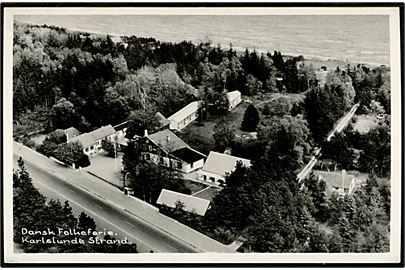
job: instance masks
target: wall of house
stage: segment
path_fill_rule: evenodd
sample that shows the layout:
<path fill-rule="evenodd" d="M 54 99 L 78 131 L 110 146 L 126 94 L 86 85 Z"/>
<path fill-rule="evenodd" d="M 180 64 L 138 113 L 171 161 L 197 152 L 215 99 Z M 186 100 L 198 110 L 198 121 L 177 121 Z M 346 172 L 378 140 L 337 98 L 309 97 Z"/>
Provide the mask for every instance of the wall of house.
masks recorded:
<path fill-rule="evenodd" d="M 178 170 L 185 173 L 188 173 L 200 168 L 202 168 L 204 163 L 204 159 L 199 160 L 193 163 L 192 165 L 186 162 L 173 159 L 166 157 L 162 157 L 158 155 L 151 153 L 149 153 L 150 160 L 156 164 L 160 164 L 166 167 L 173 166 Z M 181 168 L 177 165 L 181 164 Z"/>
<path fill-rule="evenodd" d="M 202 170 L 198 173 L 198 178 L 199 180 L 207 182 L 211 184 L 216 184 L 218 185 L 222 183 L 225 183 L 225 176 L 210 172 Z"/>
<path fill-rule="evenodd" d="M 235 97 L 234 99 L 229 101 L 229 110 L 231 110 L 238 105 L 241 101 L 241 97 L 239 95 L 236 99 Z"/>
<path fill-rule="evenodd" d="M 181 171 L 185 173 L 188 173 L 203 167 L 204 163 L 204 159 L 202 159 L 197 161 L 192 163 L 192 164 L 184 162 L 182 162 L 182 167 Z"/>
<path fill-rule="evenodd" d="M 171 120 L 170 121 L 170 129 L 180 130 L 185 127 L 190 123 L 196 119 L 197 117 L 198 116 L 196 111 L 194 112 L 180 121 L 179 122 Z"/>
<path fill-rule="evenodd" d="M 97 142 L 93 145 L 87 148 L 83 149 L 83 152 L 87 155 L 92 156 L 97 155 L 102 147 L 102 141 L 103 139 L 97 141 L 95 141 Z M 109 136 L 107 136 L 106 139 L 110 141 L 113 141 L 115 134 Z"/>

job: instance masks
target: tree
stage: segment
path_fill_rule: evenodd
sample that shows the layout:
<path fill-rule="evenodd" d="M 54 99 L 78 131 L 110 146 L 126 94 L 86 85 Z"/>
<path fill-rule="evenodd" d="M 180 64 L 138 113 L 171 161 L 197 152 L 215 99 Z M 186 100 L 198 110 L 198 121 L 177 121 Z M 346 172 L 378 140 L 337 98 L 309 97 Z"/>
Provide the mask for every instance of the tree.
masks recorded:
<path fill-rule="evenodd" d="M 47 156 L 51 156 L 56 149 L 58 145 L 66 142 L 66 137 L 65 133 L 61 130 L 57 130 L 53 132 L 52 132 L 46 136 L 41 146 L 39 147 L 38 151 L 43 154 Z"/>
<path fill-rule="evenodd" d="M 336 70 L 329 73 L 328 74 L 326 80 L 326 84 L 330 86 L 332 89 L 332 86 L 337 87 L 335 88 L 340 90 L 339 96 L 343 97 L 344 109 L 348 110 L 353 106 L 354 100 L 356 93 L 354 87 L 353 87 L 351 78 L 347 73 L 347 72 L 338 68 Z"/>
<path fill-rule="evenodd" d="M 322 146 L 323 158 L 327 159 L 331 159 L 337 162 L 341 169 L 349 169 L 353 167 L 353 152 L 351 148 L 350 142 L 347 138 L 343 133 L 339 133 L 334 135 L 334 137 L 329 141 L 325 141 Z"/>
<path fill-rule="evenodd" d="M 365 138 L 365 146 L 360 156 L 359 161 L 360 170 L 368 172 L 373 172 L 380 176 L 386 176 L 390 173 L 391 147 L 391 134 L 389 126 L 390 125 L 382 124 L 369 131 Z"/>
<path fill-rule="evenodd" d="M 71 127 L 78 123 L 78 117 L 76 113 L 74 105 L 69 101 L 64 98 L 61 98 L 52 108 L 52 122 L 54 127 L 63 129 Z"/>
<path fill-rule="evenodd" d="M 84 165 L 88 162 L 84 162 L 80 160 L 83 159 L 84 152 L 83 154 L 83 148 L 79 142 L 69 142 L 67 143 L 63 143 L 59 145 L 58 145 L 53 154 L 54 157 L 70 166 L 70 165 L 74 164 L 78 166 Z M 87 166 L 89 165 L 88 163 Z"/>
<path fill-rule="evenodd" d="M 93 219 L 89 216 L 82 212 L 77 220 L 73 214 L 71 206 L 66 200 L 63 205 L 59 200 L 48 200 L 33 186 L 31 177 L 26 170 L 24 163 L 21 158 L 18 161 L 19 170 L 13 171 L 13 216 L 14 242 L 27 253 L 67 253 L 116 252 L 137 252 L 136 248 L 136 244 L 128 245 L 110 244 L 102 244 L 94 245 L 88 244 L 88 240 L 89 236 L 84 236 L 57 234 L 57 227 L 66 230 L 96 230 L 96 225 Z M 53 237 L 58 241 L 62 241 L 66 240 L 69 242 L 63 242 L 52 245 L 45 243 L 41 243 L 43 235 L 22 234 L 22 228 L 32 230 L 45 231 L 49 229 L 56 233 Z M 77 237 L 84 241 L 84 243 L 71 243 Z M 29 241 L 38 241 L 34 244 L 30 243 Z M 105 240 L 109 239 L 106 236 Z"/>
<path fill-rule="evenodd" d="M 317 177 L 312 173 L 311 173 L 309 177 L 304 180 L 303 184 L 306 186 L 314 204 L 315 209 L 314 218 L 321 222 L 325 222 L 329 217 L 329 209 L 327 203 L 325 192 L 326 188 L 326 183 L 322 180 L 318 181 Z"/>
<path fill-rule="evenodd" d="M 241 129 L 245 131 L 250 132 L 256 131 L 256 128 L 260 120 L 259 114 L 257 110 L 252 103 L 246 109 L 244 115 L 244 117 L 242 122 Z"/>
<path fill-rule="evenodd" d="M 271 149 L 279 151 L 282 155 L 289 153 L 292 163 L 300 166 L 304 161 L 304 155 L 307 154 L 310 148 L 311 137 L 307 122 L 301 114 L 294 117 L 287 115 L 280 117 L 272 117 L 262 121 L 258 128 L 258 139 L 263 145 L 261 154 L 258 156 L 263 160 L 263 164 L 270 160 L 265 161 L 266 155 L 265 153 Z M 269 152 L 268 155 L 274 161 L 275 155 Z M 279 146 L 275 143 L 279 141 L 280 142 Z M 288 148 L 283 148 L 282 146 L 286 147 L 288 144 Z M 287 136 L 284 139 L 283 136 Z M 275 163 L 274 166 L 278 166 Z"/>
<path fill-rule="evenodd" d="M 102 142 L 102 148 L 107 152 L 107 156 L 110 157 L 115 158 L 116 156 L 116 147 L 114 142 L 112 142 L 109 140 L 104 139 Z"/>
<path fill-rule="evenodd" d="M 261 91 L 263 87 L 263 83 L 253 76 L 254 75 L 249 74 L 246 78 L 246 83 L 245 87 L 247 90 L 246 89 L 246 94 L 251 96 L 255 95 L 260 91 Z"/>
<path fill-rule="evenodd" d="M 285 115 L 289 114 L 292 109 L 293 105 L 287 97 L 279 97 L 281 98 L 277 98 L 271 102 L 265 104 L 263 110 L 262 108 L 262 113 L 267 116 L 277 116 L 282 117 Z"/>
<path fill-rule="evenodd" d="M 308 122 L 308 126 L 312 132 L 313 137 L 315 142 L 319 142 L 323 140 L 327 135 L 332 130 L 335 123 L 340 117 L 344 115 L 344 111 L 345 105 L 343 98 L 336 90 L 334 86 L 330 87 L 327 84 L 323 89 L 319 88 L 315 88 L 307 93 L 304 101 L 304 105 L 306 118 Z"/>
<path fill-rule="evenodd" d="M 96 229 L 96 225 L 94 219 L 89 216 L 84 212 L 81 212 L 78 219 L 78 228 L 82 229 L 83 230 L 87 230 L 89 229 L 94 230 Z"/>
<path fill-rule="evenodd" d="M 215 147 L 217 151 L 223 152 L 226 148 L 230 146 L 235 136 L 235 129 L 225 118 L 221 118 L 216 124 L 214 127 L 214 133 L 213 135 L 216 147 Z"/>
<path fill-rule="evenodd" d="M 132 139 L 136 135 L 143 136 L 146 129 L 150 135 L 151 134 L 159 130 L 160 124 L 159 119 L 154 110 L 146 110 L 140 109 L 142 110 L 138 110 L 132 111 L 129 117 L 128 130 L 127 128 L 126 137 Z"/>

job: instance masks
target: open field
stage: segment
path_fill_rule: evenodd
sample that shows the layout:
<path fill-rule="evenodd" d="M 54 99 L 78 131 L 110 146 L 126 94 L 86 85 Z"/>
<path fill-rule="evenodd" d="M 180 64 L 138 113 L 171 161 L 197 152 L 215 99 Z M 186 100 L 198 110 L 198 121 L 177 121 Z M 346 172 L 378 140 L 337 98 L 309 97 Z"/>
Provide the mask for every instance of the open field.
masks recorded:
<path fill-rule="evenodd" d="M 368 133 L 370 129 L 374 128 L 374 127 L 378 126 L 378 121 L 376 117 L 375 116 L 367 115 L 361 115 L 357 116 L 354 117 L 356 117 L 356 121 L 353 128 L 359 132 L 363 134 Z"/>

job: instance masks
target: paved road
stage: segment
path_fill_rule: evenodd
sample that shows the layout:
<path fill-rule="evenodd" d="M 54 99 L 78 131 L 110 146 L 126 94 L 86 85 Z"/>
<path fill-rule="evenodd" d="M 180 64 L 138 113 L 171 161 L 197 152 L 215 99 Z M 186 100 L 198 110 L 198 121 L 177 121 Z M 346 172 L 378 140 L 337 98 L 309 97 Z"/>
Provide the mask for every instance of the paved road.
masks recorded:
<path fill-rule="evenodd" d="M 137 244 L 141 252 L 148 252 L 152 250 L 156 252 L 231 252 L 228 247 L 180 223 L 161 214 L 154 208 L 141 201 L 125 196 L 118 190 L 84 172 L 77 172 L 59 165 L 32 150 L 14 142 L 14 165 L 19 156 L 22 156 L 35 185 L 45 196 L 63 201 L 68 200 L 76 215 L 82 211 L 84 211 L 94 218 L 99 229 L 107 228 L 117 233 L 117 239 L 126 237 Z"/>
<path fill-rule="evenodd" d="M 344 117 L 339 120 L 335 128 L 331 131 L 326 140 L 326 141 L 330 141 L 333 136 L 337 133 L 341 132 L 347 125 L 350 121 L 354 115 L 359 106 L 359 103 L 356 103 L 351 109 Z M 298 180 L 298 182 L 300 182 L 310 173 L 312 169 L 315 165 L 317 161 L 317 157 L 313 155 L 311 159 L 308 163 L 300 172 L 297 176 Z M 318 151 L 318 156 L 317 154 L 318 158 L 320 154 L 322 149 L 320 148 Z"/>

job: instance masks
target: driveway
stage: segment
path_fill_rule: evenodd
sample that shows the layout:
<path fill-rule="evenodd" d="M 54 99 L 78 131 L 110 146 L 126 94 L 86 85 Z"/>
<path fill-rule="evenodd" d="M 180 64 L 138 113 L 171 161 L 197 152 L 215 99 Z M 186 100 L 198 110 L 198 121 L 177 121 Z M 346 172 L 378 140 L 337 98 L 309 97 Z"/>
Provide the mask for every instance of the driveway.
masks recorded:
<path fill-rule="evenodd" d="M 83 170 L 85 170 L 94 176 L 111 184 L 119 188 L 123 188 L 123 177 L 121 173 L 122 165 L 122 155 L 123 154 L 119 153 L 116 159 L 107 156 L 102 153 L 90 158 L 91 165 Z"/>

